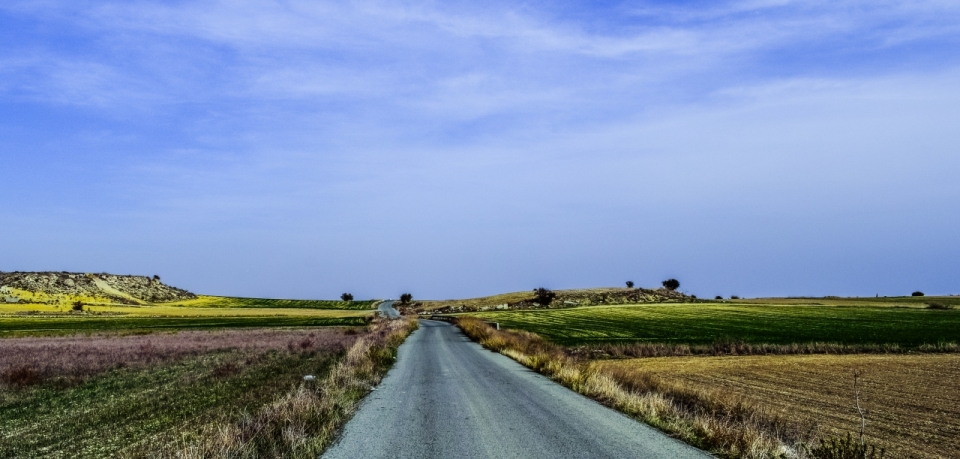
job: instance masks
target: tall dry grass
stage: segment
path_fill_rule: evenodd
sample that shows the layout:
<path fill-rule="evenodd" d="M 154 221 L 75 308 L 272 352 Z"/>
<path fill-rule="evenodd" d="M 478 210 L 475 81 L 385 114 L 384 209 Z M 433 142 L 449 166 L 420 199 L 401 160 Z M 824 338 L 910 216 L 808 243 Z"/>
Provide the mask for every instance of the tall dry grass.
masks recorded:
<path fill-rule="evenodd" d="M 561 347 L 548 342 L 533 333 L 499 331 L 478 319 L 464 317 L 459 319 L 458 324 L 465 334 L 490 349 L 501 353 L 569 388 L 653 426 L 679 439 L 723 457 L 762 459 L 780 457 L 795 457 L 802 454 L 799 446 L 806 440 L 803 432 L 787 424 L 776 415 L 748 402 L 741 397 L 721 390 L 707 391 L 661 380 L 654 375 L 632 371 L 610 371 L 570 355 Z"/>
<path fill-rule="evenodd" d="M 12 338 L 0 339 L 0 388 L 31 386 L 50 382 L 69 385 L 81 382 L 90 377 L 118 368 L 142 368 L 218 351 L 237 350 L 252 356 L 272 350 L 341 352 L 353 345 L 357 337 L 337 328 L 314 328 L 289 330 L 267 329 L 215 331 L 186 331 L 125 336 L 110 335 Z"/>
<path fill-rule="evenodd" d="M 254 413 L 246 414 L 240 422 L 217 426 L 208 432 L 204 442 L 182 445 L 177 451 L 158 453 L 155 457 L 188 458 L 230 457 L 235 458 L 316 458 L 334 439 L 338 431 L 352 415 L 361 399 L 378 384 L 395 360 L 397 347 L 418 327 L 415 319 L 375 321 L 371 331 L 358 339 L 347 351 L 345 357 L 332 368 L 329 373 L 313 382 L 305 382 L 277 401 Z"/>

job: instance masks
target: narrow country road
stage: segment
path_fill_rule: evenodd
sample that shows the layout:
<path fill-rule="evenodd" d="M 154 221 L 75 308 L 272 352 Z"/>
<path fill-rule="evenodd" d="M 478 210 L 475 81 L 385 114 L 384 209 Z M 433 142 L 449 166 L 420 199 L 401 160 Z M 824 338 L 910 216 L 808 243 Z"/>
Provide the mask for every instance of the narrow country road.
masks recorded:
<path fill-rule="evenodd" d="M 633 458 L 706 458 L 710 456 L 567 389 L 501 355 L 486 350 L 469 340 L 456 327 L 443 322 L 423 320 L 420 328 L 400 347 L 398 361 L 376 391 L 370 394 L 347 426 L 340 440 L 324 454 L 324 458 Z"/>
<path fill-rule="evenodd" d="M 378 309 L 379 313 L 383 316 L 391 319 L 395 319 L 400 317 L 400 312 L 393 307 L 394 301 L 384 301 L 379 304 Z"/>

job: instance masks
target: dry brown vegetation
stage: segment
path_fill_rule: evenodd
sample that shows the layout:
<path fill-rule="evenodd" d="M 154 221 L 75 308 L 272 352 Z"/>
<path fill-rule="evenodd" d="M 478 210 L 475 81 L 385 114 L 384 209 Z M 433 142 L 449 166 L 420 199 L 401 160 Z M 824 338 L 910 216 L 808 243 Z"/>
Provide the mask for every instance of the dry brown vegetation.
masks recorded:
<path fill-rule="evenodd" d="M 338 431 L 352 415 L 362 398 L 379 383 L 396 358 L 396 350 L 409 334 L 417 328 L 417 321 L 408 319 L 376 322 L 371 332 L 357 340 L 347 352 L 346 357 L 336 364 L 326 376 L 316 382 L 305 382 L 282 398 L 257 412 L 247 415 L 239 422 L 211 427 L 204 434 L 201 441 L 185 443 L 179 450 L 155 455 L 159 457 L 196 458 L 222 457 L 243 458 L 277 457 L 294 458 L 315 458 L 332 442 Z"/>
<path fill-rule="evenodd" d="M 545 341 L 533 333 L 498 331 L 478 319 L 463 317 L 457 323 L 466 334 L 486 347 L 515 359 L 520 363 L 578 392 L 660 429 L 682 440 L 723 457 L 769 458 L 797 454 L 801 443 L 807 440 L 801 431 L 794 429 L 778 415 L 735 394 L 700 389 L 667 382 L 641 373 L 608 371 L 599 364 L 569 356 L 563 348 Z"/>
<path fill-rule="evenodd" d="M 841 434 L 858 430 L 860 420 L 854 404 L 852 370 L 863 369 L 861 402 L 866 411 L 866 439 L 888 450 L 888 457 L 942 458 L 957 457 L 960 444 L 960 355 L 945 355 L 850 355 L 656 358 L 602 362 L 602 368 L 626 378 L 649 378 L 681 385 L 691 390 L 721 393 L 741 398 L 747 403 L 820 435 Z"/>
<path fill-rule="evenodd" d="M 138 368 L 168 363 L 185 358 L 223 350 L 236 350 L 252 355 L 272 350 L 306 351 L 320 349 L 330 352 L 339 352 L 352 345 L 357 336 L 348 336 L 339 328 L 292 329 L 268 329 L 215 331 L 187 331 L 126 336 L 108 335 L 53 337 L 0 338 L 0 386 L 29 386 L 49 382 L 69 385 L 78 383 L 92 376 L 117 368 Z"/>

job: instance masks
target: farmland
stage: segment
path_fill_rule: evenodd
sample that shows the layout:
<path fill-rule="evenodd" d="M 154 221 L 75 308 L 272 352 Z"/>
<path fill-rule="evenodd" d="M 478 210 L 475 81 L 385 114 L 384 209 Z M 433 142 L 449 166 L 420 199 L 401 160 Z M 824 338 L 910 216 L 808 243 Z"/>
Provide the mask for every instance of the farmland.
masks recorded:
<path fill-rule="evenodd" d="M 484 331 L 472 320 L 465 321 L 475 339 L 590 397 L 720 455 L 732 457 L 766 457 L 779 451 L 796 451 L 796 444 L 856 431 L 859 419 L 854 406 L 852 370 L 864 370 L 861 400 L 867 409 L 867 440 L 890 451 L 888 457 L 952 458 L 960 437 L 957 381 L 960 377 L 960 310 L 953 308 L 958 298 L 926 298 L 860 299 L 812 298 L 717 301 L 479 312 L 467 315 L 499 323 L 504 332 Z M 519 332 L 532 332 L 548 341 Z"/>
<path fill-rule="evenodd" d="M 598 343 L 632 343 L 641 342 L 707 344 L 727 340 L 755 343 L 785 344 L 811 342 L 823 342 L 847 344 L 866 344 L 887 343 L 907 347 L 960 341 L 960 310 L 936 310 L 917 307 L 897 307 L 871 304 L 855 307 L 818 304 L 801 304 L 704 302 L 585 307 L 564 309 L 484 312 L 470 314 L 486 320 L 496 321 L 506 328 L 534 332 L 558 344 L 570 346 Z"/>
<path fill-rule="evenodd" d="M 83 333 L 185 329 L 201 329 L 249 327 L 288 327 L 352 325 L 364 325 L 374 313 L 369 308 L 374 302 L 357 302 L 366 305 L 359 309 L 350 309 L 335 301 L 254 299 L 201 296 L 197 299 L 172 303 L 134 305 L 120 304 L 85 304 L 82 311 L 72 311 L 70 304 L 54 303 L 32 303 L 0 304 L 0 337 L 44 334 L 49 335 Z M 318 306 L 335 306 L 331 309 L 322 309 Z"/>
<path fill-rule="evenodd" d="M 411 321 L 376 321 L 364 327 L 253 328 L 222 330 L 164 330 L 146 334 L 101 333 L 90 335 L 9 337 L 0 340 L 0 457 L 94 457 L 207 457 L 316 457 L 328 444 L 362 398 L 375 385 L 394 361 L 396 348 L 417 324 Z M 304 375 L 314 375 L 317 379 L 304 382 Z"/>
<path fill-rule="evenodd" d="M 852 369 L 862 369 L 861 403 L 866 411 L 866 439 L 886 448 L 892 457 L 951 457 L 953 452 L 960 451 L 960 394 L 957 384 L 960 379 L 960 356 L 953 354 L 940 355 L 848 355 L 705 357 L 675 357 L 603 361 L 602 366 L 611 369 L 624 369 L 652 375 L 695 390 L 724 392 L 736 396 L 790 421 L 808 431 L 840 435 L 859 430 L 859 418 L 855 406 Z"/>
<path fill-rule="evenodd" d="M 225 422 L 274 399 L 298 383 L 304 374 L 322 374 L 359 336 L 346 334 L 342 328 L 302 330 L 254 330 L 166 333 L 150 335 L 0 339 L 0 452 L 1 457 L 106 457 L 134 453 L 147 447 L 170 449 L 173 442 L 197 433 L 196 425 Z"/>
<path fill-rule="evenodd" d="M 375 300 L 349 301 L 323 300 L 264 299 L 260 298 L 225 297 L 216 296 L 200 295 L 197 299 L 179 301 L 168 304 L 175 306 L 198 308 L 249 308 L 268 309 L 272 308 L 293 309 L 352 310 L 372 310 L 375 304 Z"/>

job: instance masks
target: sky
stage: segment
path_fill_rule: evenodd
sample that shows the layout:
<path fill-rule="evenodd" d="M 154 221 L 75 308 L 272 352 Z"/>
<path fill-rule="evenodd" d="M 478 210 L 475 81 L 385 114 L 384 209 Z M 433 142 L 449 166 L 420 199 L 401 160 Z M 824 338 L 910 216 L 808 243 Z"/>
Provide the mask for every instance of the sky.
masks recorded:
<path fill-rule="evenodd" d="M 0 270 L 104 272 L 161 276 L 166 283 L 204 294 L 293 298 L 334 298 L 347 291 L 359 298 L 463 298 L 542 287 L 558 289 L 623 285 L 628 280 L 652 288 L 668 277 L 680 280 L 682 291 L 700 296 L 774 296 L 960 294 L 960 2 L 867 0 L 605 1 L 166 1 L 4 0 L 0 5 Z"/>

